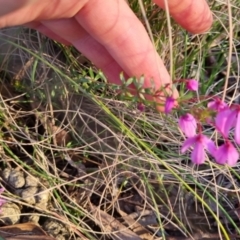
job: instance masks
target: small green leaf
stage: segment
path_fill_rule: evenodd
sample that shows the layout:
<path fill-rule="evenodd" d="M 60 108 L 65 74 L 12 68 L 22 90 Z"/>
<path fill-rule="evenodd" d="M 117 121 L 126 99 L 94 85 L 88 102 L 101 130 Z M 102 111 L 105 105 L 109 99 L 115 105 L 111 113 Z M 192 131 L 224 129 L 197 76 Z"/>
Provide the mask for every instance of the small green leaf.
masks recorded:
<path fill-rule="evenodd" d="M 145 88 L 145 93 L 150 95 L 151 93 L 152 95 L 152 89 L 150 88 Z"/>
<path fill-rule="evenodd" d="M 132 97 L 133 95 L 131 93 L 127 92 L 126 95 L 128 97 Z"/>
<path fill-rule="evenodd" d="M 133 78 L 129 78 L 125 83 L 125 86 L 128 86 L 133 83 Z"/>
<path fill-rule="evenodd" d="M 139 95 L 140 99 L 145 100 L 145 98 L 143 94 L 141 93 L 139 93 Z"/>
<path fill-rule="evenodd" d="M 123 72 L 121 72 L 120 75 L 120 79 L 123 84 L 125 84 L 125 80 Z"/>
<path fill-rule="evenodd" d="M 92 68 L 90 66 L 89 70 L 89 74 L 92 79 L 94 79 L 94 73 Z"/>
<path fill-rule="evenodd" d="M 55 97 L 55 91 L 53 89 L 51 92 L 51 96 L 54 97 Z"/>
<path fill-rule="evenodd" d="M 183 96 L 182 95 L 180 99 L 184 101 L 187 100 L 191 99 L 192 97 L 193 99 L 193 93 L 191 92 L 187 93 L 187 94 Z"/>
<path fill-rule="evenodd" d="M 142 87 L 143 87 L 145 79 L 144 80 L 144 75 L 142 75 L 139 80 L 138 83 L 139 88 Z"/>

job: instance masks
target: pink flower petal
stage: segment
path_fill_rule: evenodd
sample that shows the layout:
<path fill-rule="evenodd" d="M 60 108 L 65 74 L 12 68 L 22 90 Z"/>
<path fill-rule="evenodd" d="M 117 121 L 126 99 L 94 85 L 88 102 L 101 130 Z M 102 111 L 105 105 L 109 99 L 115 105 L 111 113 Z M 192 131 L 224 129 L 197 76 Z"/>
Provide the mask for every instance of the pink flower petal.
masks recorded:
<path fill-rule="evenodd" d="M 232 152 L 229 152 L 228 160 L 227 162 L 229 166 L 234 166 L 236 165 L 238 160 L 239 160 L 239 154 L 237 150 L 233 147 L 234 148 L 230 151 Z"/>
<path fill-rule="evenodd" d="M 7 200 L 1 199 L 0 199 L 0 207 L 7 202 L 5 201 Z"/>
<path fill-rule="evenodd" d="M 220 99 L 219 98 L 215 98 L 214 100 L 209 102 L 207 106 L 209 108 L 216 111 L 220 111 L 223 110 L 228 107 L 228 105 Z"/>
<path fill-rule="evenodd" d="M 193 146 L 193 150 L 191 154 L 191 160 L 196 164 L 200 164 L 204 163 L 205 159 L 205 149 L 213 156 L 215 157 L 216 153 L 216 147 L 213 141 L 206 136 L 202 134 L 199 134 L 189 138 L 183 143 L 183 145 L 181 149 L 181 153 L 183 153 L 192 146 Z"/>
<path fill-rule="evenodd" d="M 215 124 L 217 129 L 223 136 L 227 138 L 230 130 L 235 124 L 236 120 L 236 112 L 231 110 L 232 109 L 226 108 L 218 113 L 215 120 Z"/>
<path fill-rule="evenodd" d="M 168 97 L 166 98 L 165 107 L 165 114 L 166 114 L 170 113 L 173 108 L 175 104 L 175 99 L 172 97 Z"/>
<path fill-rule="evenodd" d="M 229 142 L 226 142 L 226 143 L 221 146 L 220 146 L 215 155 L 215 159 L 217 163 L 222 164 L 228 164 L 230 166 L 235 166 L 239 158 L 239 154 L 235 147 Z"/>
<path fill-rule="evenodd" d="M 203 145 L 201 143 L 197 143 L 194 148 L 191 154 L 191 160 L 196 164 L 200 164 L 204 163 L 205 159 L 205 153 Z"/>
<path fill-rule="evenodd" d="M 191 114 L 188 113 L 184 115 L 179 118 L 179 126 L 180 128 L 187 137 L 194 137 L 192 136 L 196 135 L 197 123 L 195 119 Z"/>
<path fill-rule="evenodd" d="M 235 135 L 234 135 L 236 143 L 240 145 L 240 110 L 238 110 L 236 123 L 235 128 Z"/>
<path fill-rule="evenodd" d="M 185 153 L 190 147 L 196 143 L 196 140 L 198 136 L 193 136 L 195 137 L 191 137 L 185 140 L 183 144 L 181 149 L 181 153 Z"/>
<path fill-rule="evenodd" d="M 145 108 L 145 105 L 142 103 L 138 103 L 137 108 L 140 112 L 144 112 Z"/>
<path fill-rule="evenodd" d="M 191 91 L 197 91 L 198 89 L 198 81 L 194 79 L 189 79 L 188 81 L 187 79 L 186 85 L 187 89 Z"/>
<path fill-rule="evenodd" d="M 202 135 L 201 138 L 202 138 L 202 142 L 204 146 L 204 147 L 208 152 L 209 153 L 214 157 L 217 149 L 215 144 L 211 139 L 204 135 Z"/>

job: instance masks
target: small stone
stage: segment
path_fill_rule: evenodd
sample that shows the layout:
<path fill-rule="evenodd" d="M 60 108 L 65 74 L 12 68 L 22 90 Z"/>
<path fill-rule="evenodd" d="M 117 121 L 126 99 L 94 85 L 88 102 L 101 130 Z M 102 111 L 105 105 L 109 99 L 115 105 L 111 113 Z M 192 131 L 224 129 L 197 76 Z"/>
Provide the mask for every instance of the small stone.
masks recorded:
<path fill-rule="evenodd" d="M 49 235 L 50 235 L 59 240 L 62 240 L 69 239 L 69 232 L 67 228 L 61 223 L 55 220 L 48 220 L 44 223 L 43 228 Z"/>
<path fill-rule="evenodd" d="M 38 191 L 38 188 L 36 187 L 28 187 L 28 188 L 20 190 L 18 194 L 20 195 L 23 200 L 30 204 L 35 204 L 36 202 L 36 198 L 35 194 L 36 195 Z"/>
<path fill-rule="evenodd" d="M 25 178 L 25 187 L 37 187 L 39 183 L 39 179 L 29 175 Z"/>
<path fill-rule="evenodd" d="M 0 221 L 6 225 L 10 225 L 17 224 L 19 222 L 20 218 L 21 211 L 20 210 L 18 206 L 18 205 L 15 204 L 10 202 L 6 202 L 1 208 L 0 219 Z"/>
<path fill-rule="evenodd" d="M 2 171 L 2 175 L 1 173 L 3 179 L 8 182 L 9 177 L 11 172 L 11 169 L 10 168 L 6 168 Z"/>
<path fill-rule="evenodd" d="M 13 187 L 19 189 L 17 188 L 22 188 L 24 185 L 25 184 L 25 180 L 23 172 L 22 172 L 18 170 L 13 169 L 10 174 L 8 179 L 8 183 L 12 185 Z"/>
<path fill-rule="evenodd" d="M 46 190 L 40 187 L 38 190 L 38 194 L 36 196 L 36 206 L 38 206 L 42 208 L 46 208 L 47 206 L 47 205 L 49 198 L 49 191 L 44 191 Z"/>
<path fill-rule="evenodd" d="M 28 215 L 30 216 L 25 216 L 23 217 L 21 222 L 23 223 L 27 223 L 30 222 L 36 225 L 38 225 L 38 224 L 40 217 L 41 216 L 35 215 Z"/>

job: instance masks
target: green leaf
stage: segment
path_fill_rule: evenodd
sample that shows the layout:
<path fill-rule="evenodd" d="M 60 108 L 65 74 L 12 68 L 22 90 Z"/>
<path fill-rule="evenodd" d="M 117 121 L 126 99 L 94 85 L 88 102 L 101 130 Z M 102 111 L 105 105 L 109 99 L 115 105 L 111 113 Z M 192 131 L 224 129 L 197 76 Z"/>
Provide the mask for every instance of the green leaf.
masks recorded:
<path fill-rule="evenodd" d="M 92 80 L 93 78 L 94 80 L 94 73 L 92 68 L 90 66 L 89 70 L 89 74 Z"/>
<path fill-rule="evenodd" d="M 120 77 L 121 82 L 124 84 L 125 82 L 125 80 L 123 72 L 121 72 L 119 77 Z"/>
<path fill-rule="evenodd" d="M 145 100 L 145 98 L 143 94 L 141 93 L 139 93 L 139 95 L 140 99 Z"/>
<path fill-rule="evenodd" d="M 129 78 L 125 83 L 125 86 L 128 86 L 133 83 L 133 78 Z"/>
<path fill-rule="evenodd" d="M 185 101 L 190 99 L 193 98 L 193 92 L 188 92 L 186 95 L 182 96 L 181 95 L 181 100 Z"/>
<path fill-rule="evenodd" d="M 144 83 L 145 80 L 144 75 L 142 75 L 139 80 L 138 83 L 139 88 L 143 87 Z"/>

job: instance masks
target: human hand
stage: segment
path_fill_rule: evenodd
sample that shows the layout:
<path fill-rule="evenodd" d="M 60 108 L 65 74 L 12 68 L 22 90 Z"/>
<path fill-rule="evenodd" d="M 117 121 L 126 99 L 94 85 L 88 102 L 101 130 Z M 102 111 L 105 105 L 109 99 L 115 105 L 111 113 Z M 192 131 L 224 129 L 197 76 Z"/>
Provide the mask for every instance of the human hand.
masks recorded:
<path fill-rule="evenodd" d="M 151 79 L 154 80 L 156 91 L 168 83 L 171 88 L 171 79 L 163 63 L 151 42 L 145 29 L 139 20 L 131 10 L 124 0 L 106 0 L 102 1 L 98 0 L 25 0 L 0 0 L 0 28 L 22 24 L 35 29 L 50 37 L 63 43 L 73 45 L 99 68 L 103 71 L 110 82 L 120 84 L 119 73 L 124 72 L 125 77 L 132 76 L 139 77 L 144 74 L 145 78 L 144 87 L 149 88 L 152 86 Z M 192 33 L 200 33 L 209 29 L 212 23 L 212 15 L 205 0 L 168 0 L 170 14 L 179 24 Z M 155 3 L 164 9 L 164 0 L 155 0 Z M 157 102 L 162 101 L 156 98 L 150 97 L 148 98 Z M 172 97 L 178 97 L 177 93 L 174 89 Z"/>

